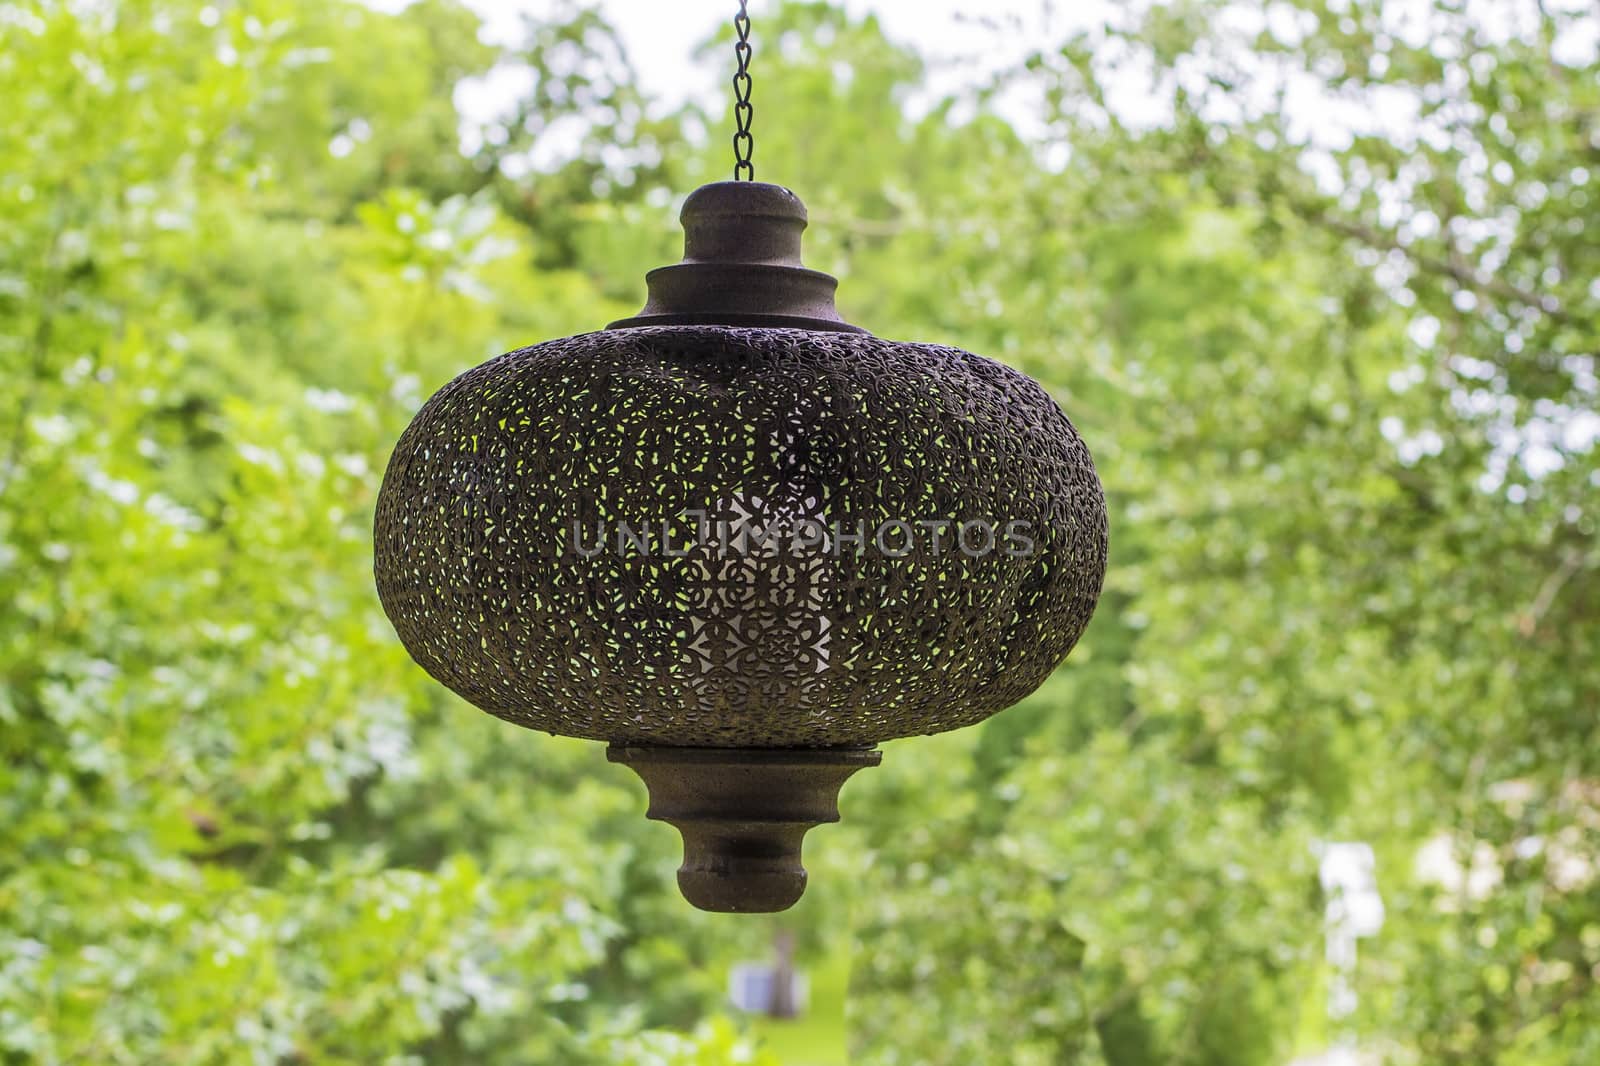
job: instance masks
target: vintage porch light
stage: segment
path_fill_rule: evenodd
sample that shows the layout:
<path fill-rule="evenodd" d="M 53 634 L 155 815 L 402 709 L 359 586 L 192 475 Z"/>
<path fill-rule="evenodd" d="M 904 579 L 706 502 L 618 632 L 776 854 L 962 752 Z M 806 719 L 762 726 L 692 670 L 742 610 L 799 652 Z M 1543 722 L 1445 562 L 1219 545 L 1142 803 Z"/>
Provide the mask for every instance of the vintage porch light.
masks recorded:
<path fill-rule="evenodd" d="M 1104 500 L 1089 452 L 1067 417 L 1035 381 L 1003 365 L 949 346 L 882 340 L 843 320 L 834 306 L 835 279 L 800 265 L 805 207 L 778 185 L 735 180 L 700 187 L 683 204 L 684 261 L 649 272 L 646 307 L 602 330 L 518 349 L 461 374 L 430 398 L 398 441 L 378 496 L 374 563 L 381 602 L 409 653 L 430 675 L 484 711 L 531 729 L 609 742 L 609 759 L 633 767 L 650 789 L 649 817 L 674 823 L 685 840 L 679 887 L 697 908 L 722 911 L 778 911 L 796 902 L 805 886 L 800 839 L 813 824 L 837 820 L 837 790 L 854 771 L 879 763 L 878 741 L 971 726 L 1030 694 L 1069 653 L 1090 619 L 1102 585 L 1108 541 Z M 750 173 L 747 137 L 738 164 Z"/>

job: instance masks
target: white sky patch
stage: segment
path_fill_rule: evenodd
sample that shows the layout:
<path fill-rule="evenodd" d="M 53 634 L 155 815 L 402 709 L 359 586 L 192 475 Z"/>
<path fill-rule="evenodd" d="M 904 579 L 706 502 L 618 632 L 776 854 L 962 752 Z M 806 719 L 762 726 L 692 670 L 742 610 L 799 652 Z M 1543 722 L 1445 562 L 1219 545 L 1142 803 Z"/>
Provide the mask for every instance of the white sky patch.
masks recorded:
<path fill-rule="evenodd" d="M 1033 50 L 1060 42 L 1072 32 L 1124 20 L 1143 5 L 1091 0 L 841 0 L 851 16 L 876 15 L 891 40 L 917 51 L 927 62 L 926 86 L 906 104 L 914 115 L 936 100 L 988 82 L 996 72 L 1013 69 Z M 1334 149 L 1347 147 L 1351 133 L 1384 134 L 1403 144 L 1440 134 L 1417 123 L 1419 103 L 1404 89 L 1380 90 L 1377 108 L 1371 95 L 1339 97 L 1307 75 L 1287 76 L 1241 46 L 1263 30 L 1291 46 L 1314 29 L 1314 17 L 1285 3 L 1239 4 L 1225 11 L 1217 24 L 1232 47 L 1206 61 L 1224 60 L 1247 67 L 1263 104 L 1281 87 L 1295 138 Z M 717 111 L 726 94 L 733 57 L 721 63 L 695 58 L 695 49 L 732 21 L 733 5 L 727 0 L 594 0 L 620 35 L 646 95 L 666 109 L 691 101 Z M 1198 60 L 1159 80 L 1131 63 L 1109 82 L 1110 104 L 1124 122 L 1136 126 L 1156 125 L 1171 117 L 1171 88 L 1200 74 Z M 1456 42 L 1438 32 L 1430 0 L 1392 0 L 1383 7 L 1383 29 L 1395 42 L 1428 47 L 1442 58 L 1454 58 Z M 1572 17 L 1552 52 L 1556 62 L 1578 65 L 1592 61 L 1600 47 L 1600 7 L 1587 0 L 1544 0 L 1547 9 Z M 1539 0 L 1467 0 L 1467 9 L 1489 42 L 1534 38 L 1539 17 Z M 526 85 L 530 72 L 506 69 L 462 85 L 456 99 L 469 124 L 480 124 L 501 113 Z M 466 0 L 485 21 L 483 39 L 501 45 L 518 41 L 525 17 L 547 18 L 559 15 L 563 0 Z M 1025 134 L 1039 130 L 1038 113 L 1031 101 L 1004 95 L 994 106 Z M 756 0 L 750 5 L 758 90 L 764 15 L 777 0 Z M 367 0 L 375 8 L 392 11 L 405 7 L 409 0 Z"/>
<path fill-rule="evenodd" d="M 843 6 L 853 16 L 876 14 L 890 39 L 910 46 L 930 62 L 930 96 L 976 84 L 995 71 L 1008 68 L 1042 41 L 1053 39 L 1045 31 L 1064 29 L 1069 21 L 1042 0 L 845 0 Z M 719 0 L 599 0 L 598 6 L 619 32 L 646 92 L 672 106 L 692 101 L 704 104 L 721 99 L 731 73 L 732 55 L 721 65 L 695 61 L 694 49 L 731 22 L 735 5 Z M 517 39 L 523 16 L 547 17 L 560 10 L 559 0 L 467 0 L 485 20 L 487 39 L 504 44 Z M 1102 19 L 1116 8 L 1107 0 L 1083 0 L 1070 4 L 1072 25 L 1085 25 Z M 755 74 L 759 74 L 763 16 L 773 4 L 758 0 L 750 5 Z M 971 64 L 975 41 L 985 45 L 985 61 L 975 67 Z M 405 5 L 394 0 L 382 0 L 376 5 L 390 10 Z M 481 100 L 492 107 L 497 102 L 490 87 Z M 1004 33 L 984 30 L 982 23 L 1008 27 Z"/>
<path fill-rule="evenodd" d="M 1035 49 L 1054 46 L 1075 31 L 1088 30 L 1096 41 L 1110 106 L 1122 122 L 1140 129 L 1170 122 L 1176 86 L 1203 89 L 1206 70 L 1225 62 L 1247 73 L 1248 91 L 1213 98 L 1228 114 L 1206 115 L 1219 122 L 1239 122 L 1246 110 L 1265 109 L 1281 90 L 1292 140 L 1313 147 L 1306 164 L 1326 182 L 1334 180 L 1330 167 L 1319 165 L 1319 153 L 1347 149 L 1354 134 L 1384 136 L 1402 145 L 1449 136 L 1419 121 L 1421 102 L 1410 89 L 1382 87 L 1343 94 L 1329 90 L 1320 78 L 1251 53 L 1249 41 L 1263 31 L 1292 46 L 1314 29 L 1314 16 L 1283 3 L 1242 4 L 1226 10 L 1218 23 L 1220 45 L 1207 55 L 1191 57 L 1160 77 L 1120 42 L 1108 41 L 1093 31 L 1107 22 L 1124 22 L 1143 5 L 1089 0 L 841 0 L 851 16 L 876 15 L 890 39 L 919 53 L 926 62 L 925 85 L 906 102 L 913 118 L 937 101 L 987 83 L 999 72 L 1015 69 Z M 617 30 L 645 94 L 659 112 L 694 102 L 716 115 L 724 109 L 733 59 L 696 58 L 695 50 L 730 22 L 734 7 L 726 0 L 596 0 L 596 5 Z M 462 84 L 455 93 L 469 144 L 531 84 L 528 70 L 505 67 Z M 558 17 L 563 0 L 466 0 L 485 21 L 483 39 L 498 45 L 518 41 L 526 18 Z M 1383 9 L 1384 30 L 1397 42 L 1431 48 L 1444 59 L 1455 44 L 1437 31 L 1430 0 L 1391 0 Z M 1537 0 L 1468 0 L 1468 9 L 1491 42 L 1533 37 L 1539 18 Z M 1583 0 L 1545 0 L 1552 10 L 1582 14 L 1558 40 L 1555 59 L 1576 64 L 1590 61 L 1600 47 L 1600 7 Z M 1002 93 L 991 105 L 1026 137 L 1043 134 L 1039 102 L 1024 91 Z M 754 0 L 751 9 L 758 100 L 762 49 L 774 44 L 763 39 L 763 16 L 776 0 Z M 375 8 L 397 11 L 408 0 L 368 0 Z M 558 145 L 561 133 L 552 130 L 545 143 Z M 539 170 L 538 159 L 515 168 Z M 1437 124 L 1457 116 L 1441 114 Z"/>
<path fill-rule="evenodd" d="M 889 39 L 918 53 L 926 63 L 925 85 L 906 102 L 913 117 L 940 99 L 986 83 L 998 72 L 1015 68 L 1035 47 L 1064 38 L 1069 30 L 1095 25 L 1114 15 L 1117 8 L 1110 0 L 1084 0 L 1060 5 L 1043 0 L 844 0 L 843 7 L 853 16 L 877 15 Z M 598 0 L 597 6 L 617 30 L 645 94 L 660 112 L 694 102 L 715 115 L 722 110 L 732 70 L 732 54 L 714 62 L 696 58 L 695 50 L 732 21 L 733 4 L 708 0 Z M 480 130 L 530 87 L 530 71 L 505 66 L 485 77 L 467 80 L 456 91 L 456 103 L 465 119 L 469 148 Z M 484 20 L 483 40 L 504 46 L 519 41 L 525 17 L 546 18 L 560 14 L 561 0 L 466 0 Z M 1027 101 L 1014 94 L 1001 97 L 996 108 L 1025 133 L 1040 131 L 1037 114 Z M 772 6 L 771 0 L 758 0 L 750 5 L 755 56 L 752 69 L 759 101 L 761 52 L 764 47 L 762 17 Z M 1125 95 L 1129 110 L 1159 120 L 1159 115 L 1131 91 Z M 408 0 L 367 0 L 375 8 L 392 12 L 407 6 Z"/>

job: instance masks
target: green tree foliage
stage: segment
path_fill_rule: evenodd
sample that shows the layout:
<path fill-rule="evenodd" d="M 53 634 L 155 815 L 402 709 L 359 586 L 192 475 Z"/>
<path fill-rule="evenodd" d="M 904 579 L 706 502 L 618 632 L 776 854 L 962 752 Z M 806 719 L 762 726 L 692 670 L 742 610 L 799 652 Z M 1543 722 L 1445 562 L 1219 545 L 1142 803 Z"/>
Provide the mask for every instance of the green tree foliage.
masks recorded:
<path fill-rule="evenodd" d="M 929 62 L 828 3 L 775 4 L 758 22 L 758 176 L 796 187 L 813 210 L 808 259 L 841 275 L 845 311 L 880 334 L 956 343 L 1003 359 L 1045 380 L 1090 440 L 1113 506 L 1113 566 L 1099 616 L 1069 665 L 1023 705 L 965 733 L 897 743 L 844 793 L 845 823 L 814 835 L 809 897 L 780 921 L 701 916 L 676 898 L 674 834 L 642 820 L 643 790 L 592 745 L 525 733 L 466 708 L 409 665 L 370 588 L 370 515 L 387 448 L 425 395 L 463 368 L 518 344 L 593 328 L 638 307 L 641 270 L 674 257 L 671 197 L 727 173 L 724 120 L 648 99 L 609 25 L 589 8 L 565 6 L 507 50 L 480 43 L 477 17 L 452 0 L 425 0 L 391 15 L 352 2 L 136 0 L 110 5 L 21 0 L 0 17 L 0 1061 L 23 1063 L 771 1063 L 717 1002 L 728 961 L 765 951 L 775 921 L 798 932 L 806 958 L 852 954 L 848 1020 L 856 1062 L 1272 1066 L 1325 1043 L 1316 841 L 1364 838 L 1378 850 L 1389 925 L 1363 948 L 1353 1037 L 1385 1062 L 1540 1066 L 1600 1060 L 1600 640 L 1596 636 L 1595 462 L 1600 76 L 1588 21 L 1558 5 L 1353 0 L 1135 5 L 1092 27 L 1059 30 L 980 90 L 931 95 Z M 522 68 L 528 88 L 498 121 L 463 138 L 452 87 L 495 66 Z"/>

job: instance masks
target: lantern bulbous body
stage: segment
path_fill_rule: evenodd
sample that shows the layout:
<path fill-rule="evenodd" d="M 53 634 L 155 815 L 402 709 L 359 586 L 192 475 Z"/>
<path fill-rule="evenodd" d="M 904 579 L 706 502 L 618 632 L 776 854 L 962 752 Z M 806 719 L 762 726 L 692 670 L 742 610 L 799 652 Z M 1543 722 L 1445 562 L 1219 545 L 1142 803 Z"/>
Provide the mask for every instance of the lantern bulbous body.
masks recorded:
<path fill-rule="evenodd" d="M 1102 586 L 1108 540 L 1104 498 L 1088 451 L 1064 413 L 1035 381 L 1003 365 L 955 348 L 881 340 L 842 321 L 832 307 L 833 279 L 799 265 L 804 209 L 788 190 L 748 182 L 703 187 L 684 206 L 685 262 L 650 273 L 651 300 L 639 315 L 605 330 L 515 350 L 458 376 L 427 401 L 396 446 L 377 503 L 374 562 L 382 605 L 412 657 L 432 676 L 484 711 L 532 729 L 605 741 L 651 785 L 651 813 L 683 829 L 688 858 L 678 880 L 693 903 L 711 910 L 781 910 L 804 888 L 798 839 L 810 825 L 838 817 L 833 798 L 845 776 L 876 761 L 875 742 L 972 725 L 1028 695 L 1065 658 L 1087 625 Z"/>
<path fill-rule="evenodd" d="M 596 332 L 515 351 L 459 376 L 428 401 L 397 445 L 379 500 L 376 549 L 381 599 L 409 652 L 429 673 L 481 709 L 531 729 L 625 744 L 767 748 L 856 746 L 968 726 L 1027 696 L 1068 653 L 1088 621 L 1101 585 L 1106 541 L 1105 510 L 1090 456 L 1065 416 L 1037 384 L 1007 367 L 953 348 L 890 342 L 862 334 L 730 327 L 667 326 Z"/>

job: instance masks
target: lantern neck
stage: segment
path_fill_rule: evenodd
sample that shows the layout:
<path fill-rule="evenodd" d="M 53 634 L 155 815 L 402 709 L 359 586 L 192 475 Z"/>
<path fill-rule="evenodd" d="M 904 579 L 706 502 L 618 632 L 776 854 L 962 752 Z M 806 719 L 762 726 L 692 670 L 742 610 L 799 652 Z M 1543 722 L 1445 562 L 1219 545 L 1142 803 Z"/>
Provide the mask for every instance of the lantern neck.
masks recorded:
<path fill-rule="evenodd" d="M 868 332 L 843 320 L 835 306 L 836 278 L 802 266 L 801 239 L 808 220 L 805 206 L 792 191 L 776 185 L 746 181 L 728 181 L 703 185 L 687 198 L 680 217 L 685 233 L 685 253 L 681 263 L 652 270 L 646 277 L 649 298 L 638 315 L 609 324 L 608 330 L 664 325 L 731 325 L 863 333 Z"/>

